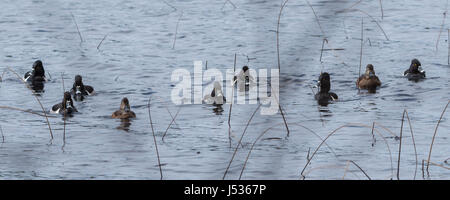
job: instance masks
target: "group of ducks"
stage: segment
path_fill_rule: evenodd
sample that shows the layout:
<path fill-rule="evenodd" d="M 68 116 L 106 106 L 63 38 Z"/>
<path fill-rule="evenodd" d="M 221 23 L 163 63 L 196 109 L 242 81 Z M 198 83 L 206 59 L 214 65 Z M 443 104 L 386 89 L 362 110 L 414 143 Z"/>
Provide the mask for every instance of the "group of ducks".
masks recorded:
<path fill-rule="evenodd" d="M 58 113 L 62 114 L 66 116 L 78 111 L 73 103 L 72 97 L 77 101 L 83 101 L 85 96 L 89 96 L 94 94 L 94 88 L 91 86 L 83 84 L 82 77 L 79 75 L 75 75 L 75 80 L 72 87 L 69 91 L 65 91 L 63 97 L 62 102 L 54 105 L 51 109 L 51 113 Z M 41 60 L 38 60 L 33 63 L 32 70 L 24 74 L 24 81 L 30 85 L 33 90 L 38 91 L 43 89 L 44 83 L 48 81 L 45 75 L 45 71 Z M 131 111 L 128 99 L 124 97 L 121 102 L 120 109 L 114 112 L 111 116 L 112 118 L 123 119 L 136 118 L 135 112 Z"/>
<path fill-rule="evenodd" d="M 53 106 L 51 110 L 54 113 L 59 113 L 65 115 L 69 115 L 78 111 L 73 103 L 72 97 L 77 101 L 83 101 L 85 96 L 89 96 L 94 94 L 94 88 L 88 85 L 84 85 L 80 75 L 75 75 L 75 81 L 72 88 L 64 93 L 62 102 Z M 331 101 L 334 101 L 338 99 L 338 95 L 330 91 L 331 85 L 329 73 L 324 72 L 319 75 L 318 84 L 319 90 L 315 97 L 319 104 L 325 106 Z M 47 80 L 42 62 L 43 61 L 37 60 L 34 63 L 31 71 L 27 72 L 24 76 L 24 81 L 30 84 L 33 89 L 42 89 L 44 84 Z M 366 66 L 365 73 L 358 78 L 355 85 L 360 89 L 366 89 L 370 92 L 375 92 L 377 87 L 381 86 L 381 82 L 375 74 L 374 67 L 371 63 Z M 418 59 L 413 59 L 409 68 L 402 74 L 410 80 L 418 81 L 419 80 L 425 78 L 425 72 L 421 68 L 421 64 Z M 216 81 L 212 92 L 204 97 L 204 102 L 210 104 L 217 105 L 221 105 L 225 103 L 226 99 L 222 91 L 220 83 Z M 244 66 L 241 71 L 233 79 L 233 84 L 237 82 L 237 86 L 241 91 L 247 89 L 250 83 L 254 82 L 253 78 L 249 74 L 249 70 L 248 66 Z M 121 119 L 126 119 L 135 118 L 136 114 L 130 109 L 130 105 L 128 100 L 125 96 L 121 102 L 120 109 L 114 112 L 111 116 L 112 118 Z"/>
<path fill-rule="evenodd" d="M 330 91 L 331 86 L 330 79 L 330 74 L 326 72 L 322 72 L 319 77 L 317 86 L 319 87 L 319 91 L 315 94 L 315 98 L 320 106 L 326 106 L 330 101 L 334 101 L 338 99 L 338 95 Z M 372 64 L 368 64 L 366 67 L 365 73 L 359 77 L 356 81 L 356 86 L 360 89 L 366 89 L 370 93 L 374 93 L 377 88 L 381 86 L 381 82 L 375 74 L 374 67 Z M 412 59 L 409 69 L 408 69 L 402 74 L 410 80 L 418 81 L 425 78 L 425 71 L 421 69 L 421 64 L 418 59 Z M 224 104 L 226 100 L 223 95 L 221 87 L 219 82 L 214 82 L 214 88 L 210 95 L 206 95 L 204 98 L 204 102 L 209 103 L 216 105 L 220 105 Z M 248 83 L 253 81 L 253 78 L 249 75 L 248 66 L 244 66 L 241 71 L 238 75 L 233 78 L 233 83 L 237 82 L 238 84 L 238 88 L 246 87 L 250 84 Z M 246 83 L 244 84 L 239 84 L 240 83 Z"/>
<path fill-rule="evenodd" d="M 330 83 L 330 75 L 326 72 L 320 74 L 318 83 L 319 89 L 319 93 L 315 94 L 315 98 L 320 105 L 326 106 L 330 101 L 334 101 L 338 99 L 338 97 L 334 92 L 329 92 L 331 84 Z M 356 81 L 356 86 L 360 89 L 366 89 L 369 93 L 373 93 L 376 91 L 377 87 L 381 86 L 381 82 L 375 74 L 374 67 L 372 64 L 367 64 L 365 73 L 359 77 Z M 408 69 L 402 74 L 410 80 L 418 81 L 426 77 L 425 75 L 425 71 L 421 68 L 421 64 L 418 59 L 412 59 L 409 69 Z"/>

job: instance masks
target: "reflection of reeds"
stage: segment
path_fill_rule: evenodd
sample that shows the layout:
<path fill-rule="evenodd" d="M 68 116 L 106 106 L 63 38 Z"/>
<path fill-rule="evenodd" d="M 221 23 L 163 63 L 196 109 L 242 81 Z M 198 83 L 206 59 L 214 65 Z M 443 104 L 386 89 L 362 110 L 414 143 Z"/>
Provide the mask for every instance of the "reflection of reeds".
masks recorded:
<path fill-rule="evenodd" d="M 160 178 L 162 181 L 163 176 L 162 171 L 162 167 L 160 162 L 160 158 L 157 144 L 152 121 L 151 114 L 150 104 L 151 102 L 151 96 L 148 101 L 147 107 L 148 107 L 149 120 L 150 122 L 152 133 L 154 141 L 154 143 L 156 151 L 158 161 L 158 165 L 160 170 Z"/>
<path fill-rule="evenodd" d="M 51 138 L 51 140 L 53 140 L 53 136 L 51 127 L 49 122 L 48 117 L 42 104 L 39 99 L 36 95 L 32 95 L 36 100 L 39 104 L 41 108 L 45 118 L 48 126 Z M 9 70 L 16 75 L 19 80 L 33 93 L 33 90 L 15 71 L 9 67 L 8 68 Z"/>
<path fill-rule="evenodd" d="M 433 135 L 432 140 L 430 147 L 429 153 L 427 161 L 427 165 L 426 170 L 429 175 L 429 167 L 430 161 L 432 150 L 433 145 L 435 140 L 435 136 L 436 136 L 439 125 L 447 108 L 450 103 L 450 100 L 449 100 L 441 114 L 440 119 L 439 119 L 437 124 Z"/>
<path fill-rule="evenodd" d="M 237 144 L 231 159 L 225 171 L 222 179 L 224 180 L 234 158 L 240 145 L 242 145 L 242 143 L 241 143 L 243 138 L 250 123 L 256 113 L 259 109 L 261 105 L 262 104 L 258 104 L 257 108 L 255 110 L 248 121 L 244 130 Z"/>

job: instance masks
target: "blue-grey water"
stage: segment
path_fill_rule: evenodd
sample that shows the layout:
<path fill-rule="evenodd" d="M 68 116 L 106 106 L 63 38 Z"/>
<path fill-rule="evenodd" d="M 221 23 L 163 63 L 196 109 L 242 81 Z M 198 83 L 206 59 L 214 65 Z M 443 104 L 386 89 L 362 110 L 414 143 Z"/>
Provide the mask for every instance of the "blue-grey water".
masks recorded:
<path fill-rule="evenodd" d="M 189 105 L 177 106 L 171 102 L 171 92 L 175 84 L 170 78 L 173 70 L 183 68 L 193 72 L 194 60 L 208 61 L 208 69 L 216 68 L 224 72 L 233 67 L 234 56 L 237 52 L 237 66 L 249 65 L 253 69 L 277 68 L 276 32 L 281 0 L 231 0 L 232 4 L 224 0 L 154 0 L 150 1 L 128 0 L 71 1 L 40 0 L 4 0 L 0 4 L 4 11 L 0 13 L 0 72 L 6 71 L 0 84 L 0 105 L 41 112 L 41 108 L 29 90 L 6 67 L 10 67 L 21 75 L 30 70 L 33 62 L 38 59 L 42 60 L 51 80 L 45 85 L 45 92 L 38 97 L 47 111 L 62 99 L 62 73 L 66 91 L 70 87 L 76 74 L 82 75 L 85 83 L 94 87 L 98 93 L 74 104 L 80 112 L 66 120 L 66 143 L 63 147 L 64 119 L 54 113 L 49 120 L 55 138 L 51 140 L 45 117 L 15 110 L 1 109 L 0 122 L 4 139 L 0 145 L 0 179 L 160 179 L 160 173 L 147 108 L 147 101 L 151 97 L 152 116 L 164 179 L 221 179 L 247 122 L 257 105 L 233 105 L 231 117 L 232 137 L 232 149 L 229 144 L 228 131 L 229 104 L 223 106 L 223 113 L 217 116 L 212 105 Z M 447 1 L 411 1 L 401 0 L 383 1 L 383 18 L 379 1 L 364 1 L 352 7 L 368 13 L 371 17 L 357 10 L 345 10 L 358 1 L 309 1 L 317 15 L 320 26 L 307 2 L 302 0 L 290 0 L 283 11 L 279 30 L 281 69 L 279 95 L 291 133 L 287 138 L 281 115 L 261 115 L 258 111 L 249 126 L 225 179 L 238 179 L 251 144 L 267 128 L 275 126 L 255 145 L 241 179 L 300 179 L 300 173 L 321 140 L 302 126 L 306 127 L 323 138 L 337 128 L 348 123 L 365 125 L 345 127 L 336 132 L 317 152 L 304 172 L 306 179 L 367 179 L 351 161 L 358 165 L 373 179 L 396 179 L 399 143 L 394 136 L 399 136 L 403 110 L 407 108 L 413 129 L 418 165 L 416 171 L 416 156 L 408 122 L 404 122 L 399 179 L 422 179 L 422 160 L 427 160 L 430 146 L 436 125 L 445 106 L 450 98 L 447 33 L 450 19 L 443 19 Z M 442 118 L 433 147 L 431 162 L 442 166 L 430 165 L 428 179 L 450 179 L 447 161 L 450 156 L 450 116 L 448 112 Z M 362 65 L 372 63 L 383 85 L 375 94 L 359 93 L 355 85 L 360 59 L 361 20 L 364 16 L 364 41 Z M 331 73 L 331 90 L 339 95 L 339 101 L 326 107 L 319 107 L 314 99 L 310 86 L 315 84 L 321 70 Z M 125 131 L 119 120 L 109 118 L 125 95 L 130 100 L 131 108 L 138 116 Z M 401 77 L 413 58 L 418 58 L 427 74 L 426 80 L 416 83 Z M 162 142 L 162 137 L 171 120 L 168 110 L 174 115 L 180 107 L 180 112 Z M 324 36 L 329 40 L 324 48 L 344 50 L 324 51 L 320 63 L 320 52 Z M 77 22 L 83 40 L 82 44 L 72 14 Z M 375 121 L 374 144 L 371 128 Z M 375 21 L 384 29 L 385 36 Z M 173 49 L 175 31 L 177 40 Z"/>

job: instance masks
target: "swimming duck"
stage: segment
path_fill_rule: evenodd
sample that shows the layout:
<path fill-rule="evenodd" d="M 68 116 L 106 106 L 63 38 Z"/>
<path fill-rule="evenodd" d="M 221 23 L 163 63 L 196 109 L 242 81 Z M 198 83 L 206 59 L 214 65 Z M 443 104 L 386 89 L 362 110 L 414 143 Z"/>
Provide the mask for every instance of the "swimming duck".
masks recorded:
<path fill-rule="evenodd" d="M 32 70 L 27 72 L 24 76 L 24 81 L 29 82 L 43 82 L 47 81 L 46 77 L 45 76 L 45 71 L 41 60 L 38 60 L 33 63 Z"/>
<path fill-rule="evenodd" d="M 361 89 L 366 89 L 370 91 L 368 92 L 375 92 L 376 88 L 381 85 L 381 81 L 379 79 L 375 74 L 374 68 L 372 64 L 368 64 L 366 67 L 366 69 L 365 74 L 361 75 L 357 80 L 356 82 L 356 86 Z"/>
<path fill-rule="evenodd" d="M 74 112 L 78 112 L 78 111 L 73 104 L 72 97 L 71 99 L 71 95 L 69 92 L 65 92 L 64 95 L 62 102 L 53 106 L 51 110 L 54 113 L 67 114 L 71 114 Z"/>
<path fill-rule="evenodd" d="M 123 119 L 136 118 L 136 114 L 132 111 L 131 111 L 128 99 L 125 97 L 124 97 L 121 102 L 120 109 L 114 112 L 111 117 L 117 119 Z"/>
<path fill-rule="evenodd" d="M 225 103 L 226 101 L 226 99 L 224 95 L 223 96 L 222 88 L 221 84 L 217 81 L 214 82 L 214 87 L 210 95 L 205 95 L 204 99 L 203 99 L 205 103 L 210 104 L 217 105 L 221 105 Z"/>
<path fill-rule="evenodd" d="M 75 81 L 71 90 L 72 95 L 73 95 L 75 100 L 80 101 L 82 101 L 83 100 L 85 95 L 93 95 L 94 93 L 94 89 L 93 87 L 88 85 L 84 85 L 82 81 L 82 77 L 80 75 L 76 75 L 75 77 Z"/>
<path fill-rule="evenodd" d="M 318 84 L 319 88 L 320 88 L 318 93 L 316 94 L 315 95 L 315 99 L 318 101 L 319 105 L 325 106 L 328 105 L 329 101 L 332 100 L 334 100 L 333 101 L 338 99 L 338 97 L 335 93 L 331 92 L 329 92 L 330 90 L 330 76 L 326 71 L 319 76 L 319 80 Z"/>
<path fill-rule="evenodd" d="M 417 81 L 426 77 L 425 75 L 425 71 L 421 68 L 421 64 L 418 59 L 413 59 L 411 62 L 410 68 L 404 72 L 404 76 L 406 76 L 409 80 L 413 80 Z"/>
<path fill-rule="evenodd" d="M 249 67 L 247 66 L 243 66 L 242 70 L 236 75 L 233 78 L 233 82 L 236 82 L 239 89 L 239 91 L 243 91 L 247 89 L 249 89 L 250 84 L 252 84 L 254 83 L 254 79 L 249 73 Z"/>

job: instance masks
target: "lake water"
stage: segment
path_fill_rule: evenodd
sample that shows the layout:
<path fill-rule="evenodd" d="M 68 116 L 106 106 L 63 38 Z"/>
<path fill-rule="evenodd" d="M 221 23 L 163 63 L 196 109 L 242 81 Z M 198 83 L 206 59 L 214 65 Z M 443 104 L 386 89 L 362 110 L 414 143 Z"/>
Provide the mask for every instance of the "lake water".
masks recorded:
<path fill-rule="evenodd" d="M 1 109 L 0 119 L 4 140 L 0 145 L 0 179 L 160 179 L 160 172 L 148 116 L 147 101 L 151 97 L 152 116 L 164 179 L 222 179 L 225 171 L 248 121 L 257 105 L 233 105 L 231 117 L 232 145 L 230 149 L 228 134 L 229 104 L 224 105 L 222 114 L 216 113 L 212 105 L 190 105 L 176 106 L 171 100 L 171 92 L 175 84 L 170 78 L 173 71 L 182 68 L 193 72 L 193 64 L 195 60 L 208 61 L 208 69 L 216 68 L 222 71 L 233 68 L 234 54 L 237 53 L 237 68 L 247 65 L 252 69 L 264 69 L 277 68 L 276 30 L 281 1 L 257 0 L 206 1 L 194 0 L 155 0 L 151 1 L 127 0 L 70 1 L 40 0 L 5 0 L 0 3 L 5 12 L 0 12 L 0 73 L 10 67 L 21 75 L 30 70 L 33 62 L 40 58 L 51 79 L 45 86 L 45 92 L 38 97 L 47 111 L 62 99 L 62 73 L 66 90 L 71 86 L 76 74 L 82 75 L 85 84 L 93 86 L 98 93 L 74 104 L 80 112 L 66 120 L 66 143 L 63 147 L 64 119 L 58 115 L 48 118 L 55 138 L 51 141 L 45 118 L 16 110 Z M 281 115 L 262 115 L 258 112 L 251 121 L 225 179 L 238 179 L 248 153 L 255 139 L 266 129 L 274 126 L 254 147 L 241 179 L 301 179 L 300 173 L 307 162 L 307 156 L 312 154 L 321 141 L 313 132 L 323 138 L 337 128 L 348 123 L 354 124 L 337 131 L 317 152 L 304 172 L 306 179 L 343 179 L 367 179 L 355 163 L 373 179 L 396 179 L 399 143 L 395 136 L 399 136 L 403 110 L 407 108 L 412 125 L 418 162 L 416 172 L 416 156 L 408 122 L 404 122 L 400 169 L 400 179 L 422 179 L 422 160 L 427 158 L 435 127 L 445 106 L 450 98 L 447 33 L 450 19 L 443 20 L 447 1 L 411 1 L 401 0 L 383 1 L 383 18 L 379 1 L 363 1 L 352 8 L 364 11 L 346 10 L 358 1 L 309 1 L 319 18 L 320 26 L 307 2 L 290 0 L 286 5 L 281 18 L 279 37 L 281 67 L 280 82 L 280 101 L 291 133 L 287 138 Z M 9 106 L 41 113 L 41 108 L 29 90 L 10 72 L 6 72 L 0 85 L 0 106 Z M 450 179 L 447 161 L 450 156 L 450 117 L 448 109 L 441 121 L 432 151 L 431 161 L 442 166 L 431 165 L 429 179 Z M 371 63 L 382 82 L 382 87 L 374 94 L 360 93 L 354 84 L 359 71 L 360 55 L 361 23 L 362 16 L 364 21 L 363 71 L 365 65 Z M 339 95 L 339 101 L 324 107 L 318 106 L 310 86 L 314 85 L 321 71 L 331 73 L 331 90 Z M 127 126 L 109 116 L 119 108 L 121 99 L 126 96 L 130 100 L 131 108 L 138 116 Z M 413 58 L 418 58 L 427 74 L 426 80 L 415 83 L 401 77 Z M 174 116 L 179 108 L 179 114 L 162 142 L 162 137 L 172 119 L 167 110 Z M 324 36 L 329 40 L 324 51 L 320 62 L 321 47 Z M 374 144 L 371 128 L 373 121 L 376 129 Z M 78 25 L 83 41 L 81 44 L 74 18 Z M 384 29 L 385 36 L 374 20 Z"/>

